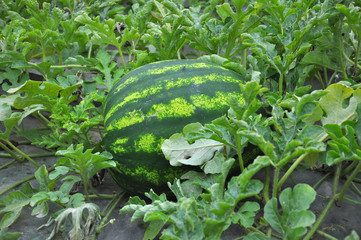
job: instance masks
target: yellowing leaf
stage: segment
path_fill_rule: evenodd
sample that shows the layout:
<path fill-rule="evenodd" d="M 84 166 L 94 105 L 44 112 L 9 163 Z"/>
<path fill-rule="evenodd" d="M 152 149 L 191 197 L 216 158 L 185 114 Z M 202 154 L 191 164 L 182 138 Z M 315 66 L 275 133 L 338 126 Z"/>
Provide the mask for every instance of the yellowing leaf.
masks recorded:
<path fill-rule="evenodd" d="M 323 110 L 326 114 L 321 120 L 323 125 L 330 124 L 340 124 L 347 120 L 352 119 L 355 115 L 357 104 L 361 102 L 361 87 L 355 90 L 343 84 L 338 83 L 330 85 L 326 90 L 329 92 L 321 98 L 319 102 Z"/>

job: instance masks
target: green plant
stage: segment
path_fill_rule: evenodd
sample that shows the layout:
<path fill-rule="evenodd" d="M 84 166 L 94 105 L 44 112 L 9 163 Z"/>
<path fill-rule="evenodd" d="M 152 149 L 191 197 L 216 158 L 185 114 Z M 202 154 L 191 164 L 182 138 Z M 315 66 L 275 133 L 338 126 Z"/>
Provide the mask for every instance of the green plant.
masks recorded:
<path fill-rule="evenodd" d="M 116 167 L 115 162 L 110 160 L 112 157 L 108 152 L 98 153 L 92 153 L 92 149 L 88 149 L 83 153 L 84 146 L 80 144 L 73 148 L 72 144 L 68 149 L 64 150 L 58 150 L 57 154 L 65 157 L 58 159 L 57 165 L 67 168 L 67 171 L 71 171 L 76 173 L 81 176 L 81 180 L 83 184 L 87 200 L 90 202 L 88 191 L 88 184 L 92 188 L 91 184 L 89 181 L 91 177 L 101 170 L 105 168 Z"/>
<path fill-rule="evenodd" d="M 34 174 L 1 190 L 0 209 L 0 238 L 17 239 L 22 234 L 8 231 L 21 214 L 24 207 L 32 207 L 34 216 L 41 217 L 49 215 L 50 206 L 57 205 L 62 209 L 55 215 L 51 215 L 47 226 L 55 225 L 51 237 L 64 227 L 72 230 L 69 237 L 74 239 L 79 236 L 94 237 L 109 223 L 108 218 L 124 194 L 98 194 L 91 184 L 90 178 L 97 170 L 114 166 L 111 156 L 105 152 L 104 137 L 104 121 L 105 97 L 113 87 L 123 86 L 128 92 L 133 90 L 129 82 L 123 83 L 123 75 L 146 64 L 161 60 L 196 58 L 203 62 L 211 62 L 240 74 L 246 84 L 232 87 L 235 94 L 223 107 L 222 114 L 211 116 L 200 124 L 195 120 L 169 124 L 162 139 L 163 145 L 154 142 L 152 138 L 145 138 L 142 144 L 158 151 L 155 159 L 163 158 L 161 148 L 171 165 L 164 161 L 169 169 L 190 168 L 198 172 L 188 172 L 178 180 L 160 179 L 172 182 L 168 194 L 147 193 L 150 203 L 134 197 L 122 211 L 136 213 L 133 217 L 148 222 L 145 238 L 161 237 L 167 239 L 220 237 L 231 224 L 241 225 L 240 239 L 300 238 L 309 239 L 317 234 L 334 240 L 328 231 L 322 232 L 321 224 L 336 202 L 349 201 L 356 205 L 360 203 L 345 194 L 351 186 L 359 194 L 357 186 L 360 163 L 360 87 L 361 1 L 331 0 L 304 0 L 300 1 L 264 0 L 199 1 L 195 0 L 132 0 L 126 2 L 117 0 L 97 1 L 72 1 L 0 0 L 0 144 L 2 165 L 0 171 L 6 171 L 8 166 L 29 161 L 36 167 Z M 333 191 L 324 210 L 314 219 L 308 205 L 314 197 L 312 188 L 296 181 L 293 188 L 283 188 L 295 171 L 313 171 L 323 170 L 325 174 L 313 188 L 317 188 L 326 179 L 333 177 Z M 137 162 L 145 157 L 139 145 L 132 143 L 131 159 Z M 56 155 L 60 160 L 52 167 L 47 168 L 39 163 L 37 157 L 49 158 Z M 102 211 L 91 202 L 96 196 L 110 200 L 109 206 Z M 29 143 L 43 149 L 42 153 L 27 154 L 21 149 Z M 300 189 L 308 192 L 303 197 L 305 205 L 297 205 L 292 196 L 299 196 Z M 84 193 L 69 194 L 71 187 L 81 184 L 86 188 Z M 144 111 L 143 107 L 134 103 L 135 114 L 148 113 L 152 116 L 161 113 Z M 28 128 L 28 122 L 35 119 L 41 124 L 39 128 Z M 350 230 L 345 239 L 358 239 L 357 233 Z M 250 178 L 264 172 L 263 182 Z M 130 131 L 115 138 L 132 138 Z M 27 182 L 34 179 L 40 187 L 34 187 Z M 128 186 L 142 192 L 138 185 Z M 88 209 L 93 213 L 86 219 Z M 160 105 L 151 101 L 150 106 Z M 72 220 L 70 214 L 77 214 Z"/>

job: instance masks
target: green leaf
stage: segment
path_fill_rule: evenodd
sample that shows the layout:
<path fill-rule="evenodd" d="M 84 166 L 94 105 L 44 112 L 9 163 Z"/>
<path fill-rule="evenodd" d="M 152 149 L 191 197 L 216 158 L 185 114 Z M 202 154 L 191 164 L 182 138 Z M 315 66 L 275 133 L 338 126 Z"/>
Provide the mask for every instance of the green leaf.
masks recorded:
<path fill-rule="evenodd" d="M 19 52 L 15 51 L 9 51 L 5 52 L 0 52 L 0 66 L 2 67 L 7 65 L 11 65 L 13 62 L 18 61 L 25 61 L 25 56 Z"/>
<path fill-rule="evenodd" d="M 310 206 L 311 203 L 315 200 L 316 194 L 315 190 L 307 184 L 299 184 L 294 187 L 293 192 L 289 187 L 282 191 L 279 197 L 279 201 L 282 208 L 282 212 L 278 210 L 278 202 L 276 198 L 272 198 L 265 206 L 264 211 L 264 217 L 267 222 L 271 225 L 271 227 L 284 236 L 284 239 L 299 239 L 307 232 L 306 227 L 307 227 L 313 224 L 315 220 L 315 216 L 312 212 L 307 210 Z"/>
<path fill-rule="evenodd" d="M 235 205 L 239 201 L 245 198 L 256 195 L 262 190 L 263 186 L 262 182 L 258 180 L 251 180 L 252 177 L 261 169 L 269 165 L 271 161 L 269 157 L 265 156 L 259 156 L 238 176 L 234 177 L 228 182 L 227 189 L 224 194 L 224 197 L 227 202 L 235 202 Z"/>
<path fill-rule="evenodd" d="M 148 226 L 144 235 L 143 240 L 151 240 L 155 238 L 162 229 L 165 224 L 163 221 L 159 221 L 155 220 L 156 221 L 152 221 Z"/>
<path fill-rule="evenodd" d="M 56 166 L 54 171 L 50 172 L 49 177 L 50 180 L 53 180 L 58 178 L 59 176 L 67 174 L 69 172 L 69 168 L 64 166 Z"/>
<path fill-rule="evenodd" d="M 59 190 L 61 192 L 66 196 L 70 194 L 70 192 L 72 189 L 75 183 L 82 181 L 80 180 L 82 179 L 77 176 L 68 175 L 62 179 L 63 183 L 60 187 Z"/>
<path fill-rule="evenodd" d="M 336 163 L 346 160 L 353 160 L 357 161 L 361 160 L 361 153 L 359 144 L 357 140 L 357 136 L 355 136 L 355 129 L 353 125 L 344 124 L 344 126 L 340 126 L 336 124 L 327 124 L 323 127 L 327 133 L 332 140 L 327 142 L 332 149 L 327 152 L 326 159 L 326 163 L 331 166 Z M 350 123 L 352 122 L 347 122 Z"/>
<path fill-rule="evenodd" d="M 23 233 L 17 232 L 7 232 L 8 229 L 6 228 L 2 229 L 0 229 L 0 239 L 5 240 L 16 240 L 20 237 L 21 237 Z"/>
<path fill-rule="evenodd" d="M 248 138 L 251 143 L 259 147 L 265 155 L 267 155 L 272 161 L 277 162 L 278 161 L 274 151 L 275 147 L 272 143 L 268 141 L 260 134 L 254 131 L 245 130 L 241 130 L 237 132 L 239 133 L 238 134 L 247 138 Z"/>
<path fill-rule="evenodd" d="M 17 218 L 19 217 L 23 207 L 27 206 L 30 202 L 30 198 L 20 191 L 16 191 L 8 194 L 7 196 L 0 199 L 0 215 L 4 214 L 3 218 L 1 220 L 0 225 L 0 229 L 6 228 L 16 221 Z"/>
<path fill-rule="evenodd" d="M 361 20 L 361 13 L 360 9 L 351 4 L 347 7 L 347 6 L 339 4 L 337 4 L 335 8 L 346 16 L 347 20 L 345 21 L 350 27 L 355 34 L 358 35 L 358 39 L 360 39 L 361 35 L 361 25 L 359 21 L 360 18 Z"/>
<path fill-rule="evenodd" d="M 4 122 L 5 130 L 3 133 L 0 129 L 0 139 L 7 141 L 12 131 L 12 130 L 19 121 L 20 121 L 22 113 L 16 112 L 13 113 L 10 106 L 6 103 L 2 103 L 2 105 L 0 101 L 0 121 L 2 121 Z"/>
<path fill-rule="evenodd" d="M 251 227 L 254 223 L 254 218 L 256 214 L 256 213 L 260 208 L 259 204 L 255 202 L 251 202 L 247 201 L 239 208 L 238 212 L 233 215 L 232 217 L 232 221 L 234 224 L 238 223 L 247 228 Z"/>
<path fill-rule="evenodd" d="M 0 83 L 2 83 L 2 88 L 4 91 L 8 91 L 11 88 L 17 87 L 25 83 L 27 80 L 26 78 L 22 77 L 21 72 L 21 70 L 6 68 L 4 72 L 0 72 Z M 6 82 L 5 79 L 9 81 L 9 83 Z"/>
<path fill-rule="evenodd" d="M 224 162 L 224 158 L 222 154 L 216 153 L 214 157 L 215 158 L 213 158 L 205 163 L 203 167 L 203 170 L 205 174 L 212 174 L 221 173 L 222 169 L 222 166 Z"/>
<path fill-rule="evenodd" d="M 343 240 L 360 240 L 360 238 L 356 231 L 354 230 L 352 230 L 351 234 L 344 238 L 346 239 Z"/>
<path fill-rule="evenodd" d="M 40 185 L 40 191 L 48 191 L 49 189 L 48 171 L 47 170 L 45 165 L 40 166 L 42 167 L 37 168 L 39 169 L 35 172 L 35 177 Z"/>
<path fill-rule="evenodd" d="M 81 143 L 75 146 L 71 145 L 65 150 L 60 150 L 56 152 L 56 155 L 66 156 L 58 160 L 57 166 L 65 166 L 72 169 L 77 173 L 81 175 L 83 181 L 88 182 L 91 177 L 104 168 L 115 167 L 116 165 L 114 161 L 109 161 L 112 157 L 109 152 L 97 153 L 92 153 L 92 149 L 88 149 L 83 153 L 84 147 Z"/>
<path fill-rule="evenodd" d="M 61 96 L 64 103 L 67 104 L 73 101 L 75 99 L 71 95 L 80 85 L 82 83 L 79 83 L 64 89 L 57 85 L 52 83 L 46 82 L 33 81 L 29 80 L 24 84 L 16 88 L 9 89 L 7 92 L 11 94 L 16 93 L 26 93 L 24 97 L 19 96 L 15 99 L 14 103 L 14 107 L 18 109 L 23 109 L 30 106 L 37 104 L 43 104 L 49 112 L 55 104 L 57 100 L 59 95 Z"/>
<path fill-rule="evenodd" d="M 216 6 L 216 10 L 218 14 L 222 19 L 222 21 L 224 21 L 229 17 L 231 17 L 234 21 L 236 16 L 236 15 L 233 11 L 229 3 L 223 3 L 222 5 L 218 5 Z"/>
<path fill-rule="evenodd" d="M 49 207 L 46 201 L 41 201 L 41 202 L 37 204 L 37 205 L 32 211 L 32 215 L 37 217 L 40 218 L 47 216 L 47 215 L 49 212 Z"/>

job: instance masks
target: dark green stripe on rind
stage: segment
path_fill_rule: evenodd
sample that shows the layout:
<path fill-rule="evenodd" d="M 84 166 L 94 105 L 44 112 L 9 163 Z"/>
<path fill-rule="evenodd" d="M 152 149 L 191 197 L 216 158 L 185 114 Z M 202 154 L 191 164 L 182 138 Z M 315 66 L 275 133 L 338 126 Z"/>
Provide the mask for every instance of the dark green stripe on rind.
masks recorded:
<path fill-rule="evenodd" d="M 242 98 L 239 92 L 239 84 L 242 80 L 241 76 L 218 65 L 192 60 L 175 60 L 153 63 L 137 69 L 124 76 L 110 92 L 106 100 L 105 115 L 105 136 L 104 140 L 107 148 L 118 162 L 119 168 L 112 174 L 120 186 L 134 192 L 143 192 L 149 190 L 150 186 L 158 190 L 184 171 L 184 169 L 171 167 L 168 161 L 164 159 L 160 149 L 162 142 L 176 132 L 180 132 L 186 124 L 194 122 L 206 123 L 226 113 L 229 107 L 229 97 L 236 94 L 242 102 Z"/>

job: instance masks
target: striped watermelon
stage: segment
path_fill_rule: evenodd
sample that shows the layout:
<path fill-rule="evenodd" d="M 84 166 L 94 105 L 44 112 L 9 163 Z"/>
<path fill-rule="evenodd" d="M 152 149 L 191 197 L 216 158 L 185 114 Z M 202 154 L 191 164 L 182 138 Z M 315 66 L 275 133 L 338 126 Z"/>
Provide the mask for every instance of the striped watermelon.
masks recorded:
<path fill-rule="evenodd" d="M 133 193 L 143 193 L 152 188 L 157 191 L 163 190 L 168 181 L 173 182 L 174 178 L 179 176 L 185 172 L 185 167 L 172 167 L 162 154 L 161 148 L 162 142 L 176 132 L 181 132 L 185 125 L 194 122 L 206 123 L 225 114 L 229 108 L 229 96 L 235 95 L 243 99 L 239 92 L 239 85 L 243 80 L 242 76 L 221 66 L 211 63 L 195 60 L 171 60 L 152 63 L 132 71 L 123 77 L 111 90 L 105 101 L 105 132 L 104 141 L 107 150 L 112 153 L 118 165 L 116 169 L 111 169 L 111 174 L 118 185 Z"/>

